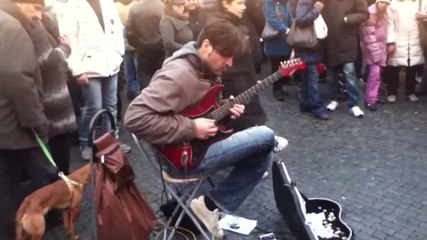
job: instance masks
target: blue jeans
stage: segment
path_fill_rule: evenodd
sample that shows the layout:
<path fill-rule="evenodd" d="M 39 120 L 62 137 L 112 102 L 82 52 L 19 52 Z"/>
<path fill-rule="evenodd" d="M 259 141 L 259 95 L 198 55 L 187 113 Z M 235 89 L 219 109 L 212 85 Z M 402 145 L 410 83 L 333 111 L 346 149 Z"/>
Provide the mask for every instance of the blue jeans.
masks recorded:
<path fill-rule="evenodd" d="M 326 113 L 326 110 L 321 99 L 318 85 L 319 77 L 317 69 L 317 64 L 308 63 L 305 70 L 303 72 L 303 78 L 300 87 L 301 91 L 300 94 L 300 106 L 306 108 L 310 107 L 314 115 L 318 117 Z"/>
<path fill-rule="evenodd" d="M 126 84 L 126 88 L 127 92 L 135 93 L 135 94 L 139 93 L 140 89 L 140 85 L 136 75 L 137 73 L 136 67 L 137 65 L 137 53 L 134 51 L 126 51 L 123 58 L 124 58 L 124 71 Z"/>
<path fill-rule="evenodd" d="M 109 110 L 113 115 L 116 120 L 117 114 L 117 74 L 109 77 L 89 78 L 89 83 L 81 86 L 84 99 L 85 99 L 85 106 L 83 110 L 82 116 L 79 128 L 79 138 L 81 146 L 88 146 L 89 128 L 90 122 L 95 113 L 103 108 Z M 109 129 L 109 121 L 104 120 L 104 129 L 107 130 Z"/>
<path fill-rule="evenodd" d="M 355 66 L 353 62 L 333 67 L 328 67 L 327 72 L 327 78 L 329 83 L 331 100 L 335 101 L 340 102 L 341 98 L 340 85 L 338 81 L 338 74 L 343 72 L 345 80 L 345 84 L 347 91 L 348 96 L 347 107 L 351 108 L 358 105 L 360 98 L 359 90 L 360 86 L 359 80 L 357 78 L 355 70 Z"/>
<path fill-rule="evenodd" d="M 226 179 L 207 194 L 223 211 L 234 212 L 252 191 L 261 179 L 265 171 L 271 166 L 272 158 L 272 150 L 275 145 L 274 131 L 265 126 L 256 126 L 236 133 L 224 140 L 215 143 L 210 146 L 204 158 L 198 167 L 188 174 L 194 175 L 205 175 L 229 167 L 235 167 Z"/>

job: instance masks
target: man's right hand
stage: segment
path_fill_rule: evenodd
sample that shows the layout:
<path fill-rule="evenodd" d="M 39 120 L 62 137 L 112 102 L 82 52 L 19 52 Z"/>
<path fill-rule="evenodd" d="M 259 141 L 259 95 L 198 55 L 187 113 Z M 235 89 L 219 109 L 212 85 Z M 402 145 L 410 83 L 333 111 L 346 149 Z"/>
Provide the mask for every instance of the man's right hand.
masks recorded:
<path fill-rule="evenodd" d="M 214 120 L 205 118 L 197 118 L 193 120 L 195 124 L 196 130 L 196 138 L 201 139 L 207 139 L 207 138 L 215 136 L 218 130 L 218 128 L 216 125 Z"/>
<path fill-rule="evenodd" d="M 75 79 L 78 85 L 85 85 L 89 83 L 88 77 L 87 77 L 86 73 L 82 73 L 84 74 L 81 74 L 75 77 Z"/>

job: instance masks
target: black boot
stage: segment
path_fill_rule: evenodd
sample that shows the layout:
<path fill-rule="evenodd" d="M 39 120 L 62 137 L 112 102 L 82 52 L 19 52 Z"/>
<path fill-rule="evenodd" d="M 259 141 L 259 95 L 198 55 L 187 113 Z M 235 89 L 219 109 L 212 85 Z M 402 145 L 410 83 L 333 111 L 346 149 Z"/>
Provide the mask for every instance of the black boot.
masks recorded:
<path fill-rule="evenodd" d="M 278 101 L 283 101 L 285 100 L 285 96 L 289 94 L 283 90 L 280 83 L 279 82 L 275 82 L 274 84 L 273 82 L 273 94 L 274 98 Z"/>

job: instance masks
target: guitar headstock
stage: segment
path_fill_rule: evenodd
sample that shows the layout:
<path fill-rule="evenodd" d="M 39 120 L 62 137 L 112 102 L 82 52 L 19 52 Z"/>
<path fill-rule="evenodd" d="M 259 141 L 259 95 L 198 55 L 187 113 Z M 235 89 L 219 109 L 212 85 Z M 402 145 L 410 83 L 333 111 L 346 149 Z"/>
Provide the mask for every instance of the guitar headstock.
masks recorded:
<path fill-rule="evenodd" d="M 300 58 L 296 58 L 296 59 L 289 60 L 281 62 L 280 65 L 281 65 L 279 69 L 283 76 L 288 77 L 290 77 L 294 72 L 298 70 L 302 70 L 306 68 L 306 64 Z"/>

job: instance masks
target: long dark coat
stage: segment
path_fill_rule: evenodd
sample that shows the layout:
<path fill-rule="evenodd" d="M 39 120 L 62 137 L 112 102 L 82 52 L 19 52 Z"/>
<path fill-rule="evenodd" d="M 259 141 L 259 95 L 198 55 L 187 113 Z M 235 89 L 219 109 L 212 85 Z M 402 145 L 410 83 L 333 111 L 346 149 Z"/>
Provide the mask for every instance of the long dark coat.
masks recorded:
<path fill-rule="evenodd" d="M 248 39 L 249 46 L 245 51 L 234 57 L 232 66 L 227 70 L 222 78 L 223 83 L 225 87 L 222 93 L 224 98 L 228 98 L 230 95 L 237 96 L 249 88 L 256 84 L 254 61 L 258 61 L 261 56 L 261 50 L 259 44 L 259 37 L 253 25 L 246 18 L 240 19 L 230 13 L 224 12 L 219 12 L 214 14 L 211 18 L 223 19 L 228 21 L 235 25 Z M 252 99 L 250 103 L 245 105 L 245 113 L 231 124 L 235 131 L 239 131 L 257 125 L 263 125 L 267 119 L 266 115 L 261 105 L 259 98 L 257 96 Z"/>
<path fill-rule="evenodd" d="M 328 27 L 328 36 L 325 41 L 325 59 L 327 64 L 331 66 L 335 66 L 346 63 L 353 62 L 356 60 L 358 53 L 358 37 L 360 24 L 367 20 L 369 16 L 367 5 L 365 0 L 324 0 L 324 7 L 322 11 L 322 15 Z M 346 16 L 347 22 L 343 21 Z"/>

